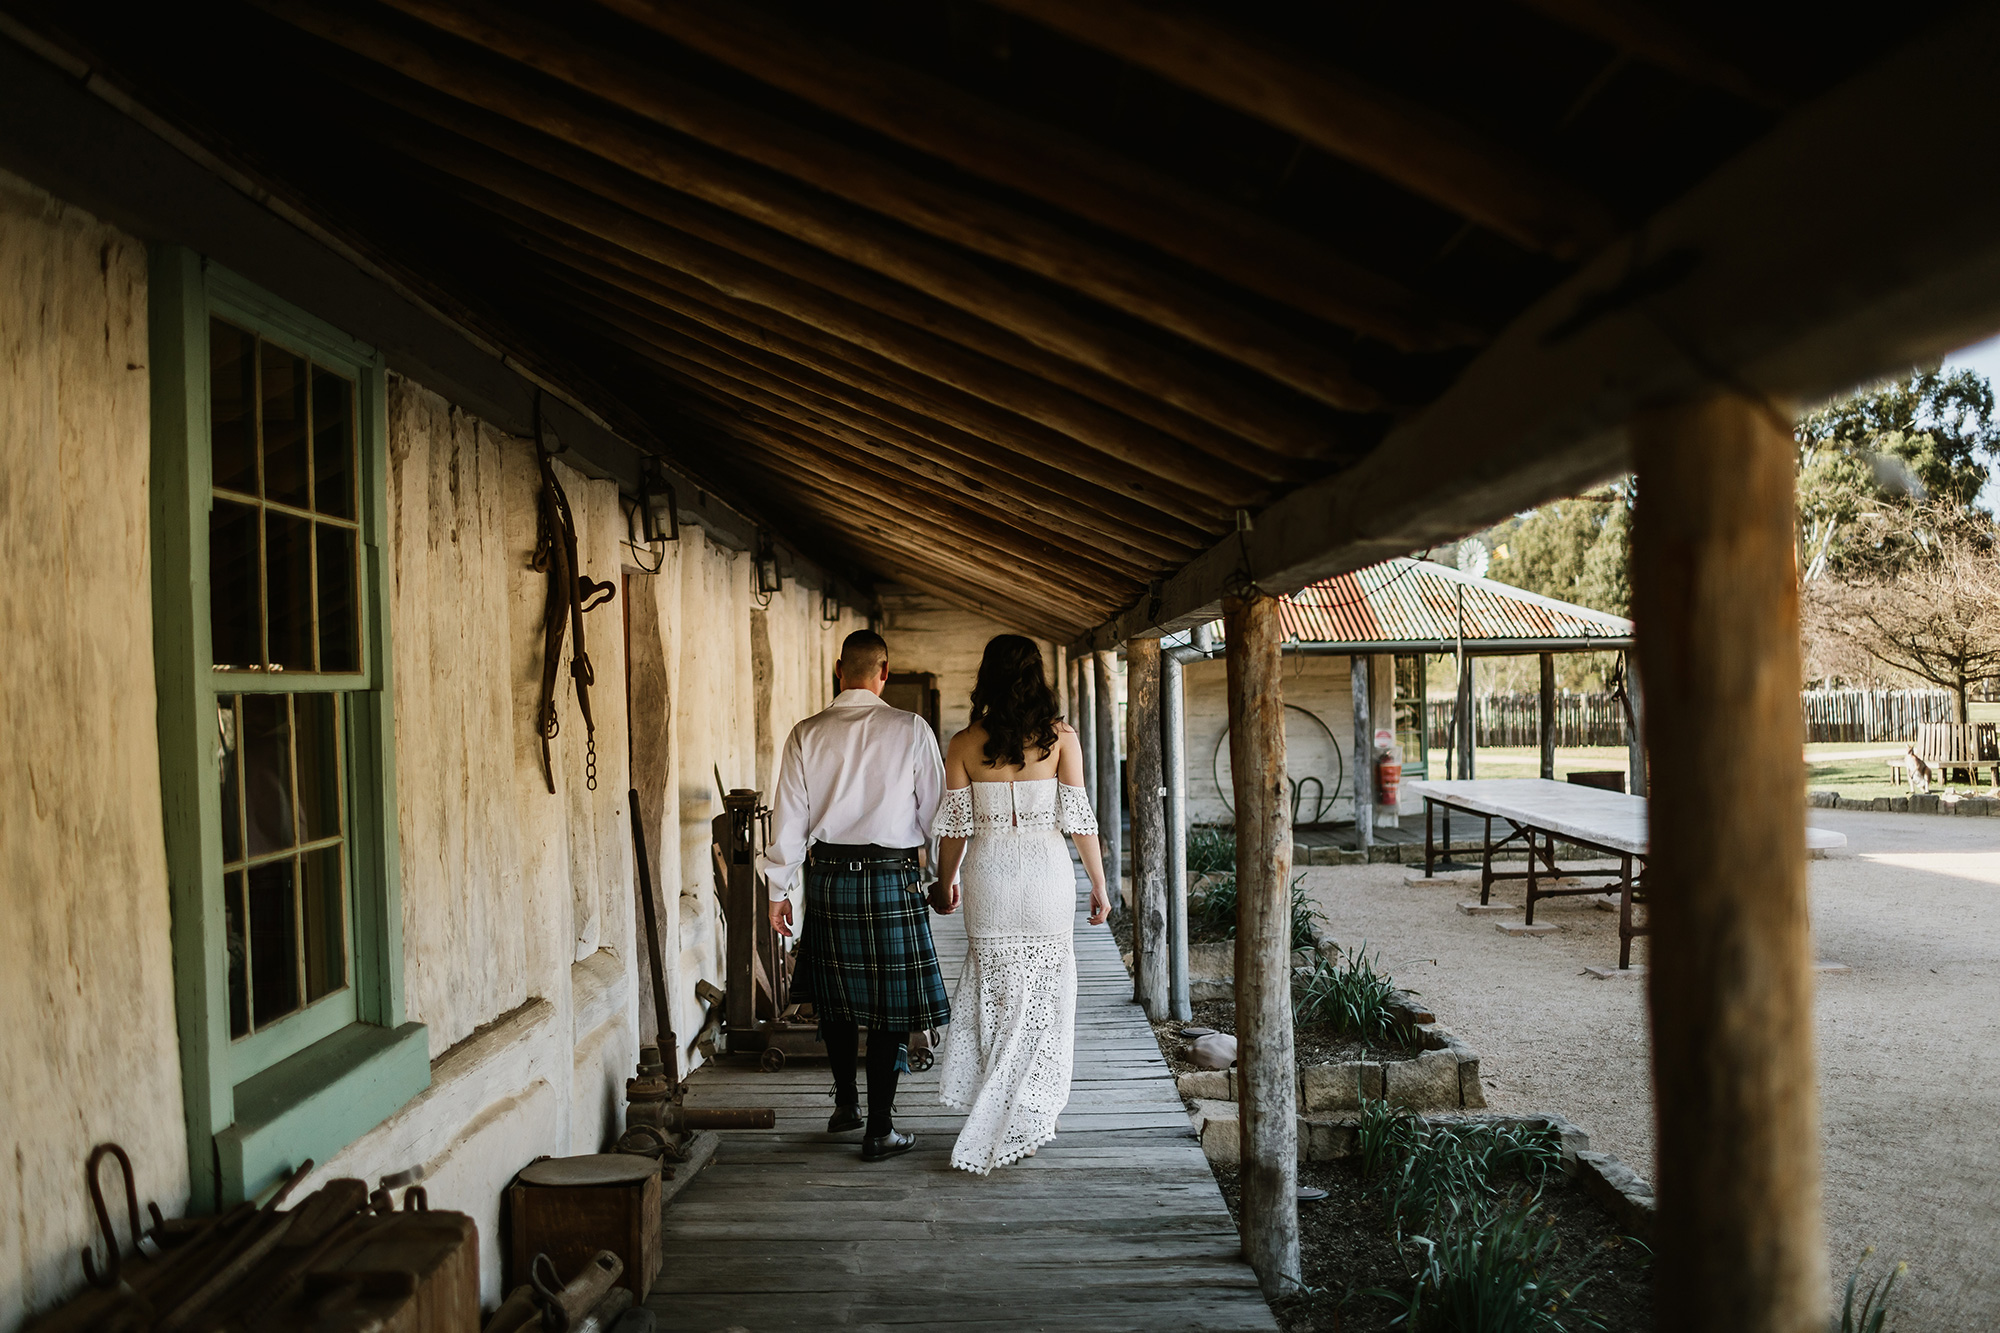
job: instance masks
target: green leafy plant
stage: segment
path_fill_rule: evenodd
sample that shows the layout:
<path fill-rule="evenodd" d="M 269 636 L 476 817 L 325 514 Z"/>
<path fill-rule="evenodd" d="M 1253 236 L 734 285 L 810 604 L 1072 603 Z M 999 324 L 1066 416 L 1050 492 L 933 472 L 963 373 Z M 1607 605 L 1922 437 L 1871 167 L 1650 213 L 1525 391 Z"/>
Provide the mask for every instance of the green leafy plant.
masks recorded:
<path fill-rule="evenodd" d="M 1426 1333 L 1561 1333 L 1572 1328 L 1605 1327 L 1575 1302 L 1586 1281 L 1566 1289 L 1548 1278 L 1559 1244 L 1550 1221 L 1539 1212 L 1539 1204 L 1504 1207 L 1456 1204 L 1435 1237 L 1414 1237 L 1424 1251 L 1405 1310 L 1411 1326 Z"/>
<path fill-rule="evenodd" d="M 1238 911 L 1238 886 L 1234 872 L 1219 876 L 1206 887 L 1192 909 L 1200 921 L 1230 937 L 1235 936 Z M 1310 949 L 1316 942 L 1322 915 L 1304 891 L 1302 874 L 1293 882 L 1290 903 L 1291 944 L 1294 949 Z"/>
<path fill-rule="evenodd" d="M 1234 830 L 1228 828 L 1204 827 L 1190 830 L 1187 841 L 1186 868 L 1190 873 L 1199 874 L 1234 871 L 1236 864 L 1236 846 Z"/>
<path fill-rule="evenodd" d="M 1838 1333 L 1884 1333 L 1892 1308 L 1893 1291 L 1896 1283 L 1907 1271 L 1907 1264 L 1899 1263 L 1890 1271 L 1870 1284 L 1864 1293 L 1860 1287 L 1864 1268 L 1875 1252 L 1872 1246 L 1864 1250 L 1860 1260 L 1850 1272 L 1845 1285 L 1843 1307 L 1836 1327 Z M 1857 1310 L 1856 1302 L 1858 1295 L 1862 1302 Z"/>
<path fill-rule="evenodd" d="M 1407 1027 L 1390 1006 L 1397 989 L 1387 973 L 1378 970 L 1379 956 L 1359 951 L 1319 953 L 1309 970 L 1293 982 L 1294 1020 L 1297 1025 L 1328 1024 L 1337 1033 L 1353 1035 L 1367 1042 L 1408 1044 L 1410 1034 Z"/>
<path fill-rule="evenodd" d="M 1394 1110 L 1385 1099 L 1362 1098 L 1358 1131 L 1361 1171 L 1364 1181 L 1377 1178 L 1382 1172 L 1399 1166 L 1406 1156 L 1416 1149 L 1422 1128 L 1414 1115 Z"/>

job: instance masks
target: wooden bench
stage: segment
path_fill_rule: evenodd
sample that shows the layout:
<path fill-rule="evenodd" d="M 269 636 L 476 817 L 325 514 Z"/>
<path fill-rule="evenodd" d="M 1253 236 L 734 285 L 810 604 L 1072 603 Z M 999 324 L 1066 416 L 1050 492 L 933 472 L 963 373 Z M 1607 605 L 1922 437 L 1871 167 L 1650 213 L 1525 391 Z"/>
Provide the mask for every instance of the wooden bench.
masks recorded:
<path fill-rule="evenodd" d="M 1917 756 L 1930 771 L 1932 781 L 1945 786 L 1958 781 L 1976 787 L 1982 770 L 1989 772 L 1995 785 L 2000 785 L 2000 727 L 1993 723 L 1918 723 L 1912 748 Z M 1907 754 L 1892 757 L 1887 761 L 1893 779 L 1914 790 L 1916 769 Z"/>

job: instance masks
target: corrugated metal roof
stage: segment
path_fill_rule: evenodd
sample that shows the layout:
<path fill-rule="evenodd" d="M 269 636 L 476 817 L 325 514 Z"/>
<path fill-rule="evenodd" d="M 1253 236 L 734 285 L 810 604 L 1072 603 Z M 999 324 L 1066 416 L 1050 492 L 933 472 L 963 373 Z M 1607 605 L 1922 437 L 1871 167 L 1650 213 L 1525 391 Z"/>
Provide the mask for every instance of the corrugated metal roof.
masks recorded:
<path fill-rule="evenodd" d="M 1590 640 L 1629 639 L 1633 629 L 1629 620 L 1485 579 L 1470 577 L 1445 566 L 1409 558 L 1399 558 L 1312 584 L 1283 599 L 1281 620 L 1288 642 L 1307 644 L 1433 643 L 1449 648 L 1460 633 L 1461 591 L 1464 635 L 1467 642 L 1577 640 L 1579 648 Z"/>

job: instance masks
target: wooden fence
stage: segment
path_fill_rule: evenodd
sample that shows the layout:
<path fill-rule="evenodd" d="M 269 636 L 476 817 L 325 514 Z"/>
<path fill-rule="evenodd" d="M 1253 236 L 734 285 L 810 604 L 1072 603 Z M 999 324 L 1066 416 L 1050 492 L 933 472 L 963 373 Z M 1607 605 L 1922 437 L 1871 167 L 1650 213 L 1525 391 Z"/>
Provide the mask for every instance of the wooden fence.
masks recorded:
<path fill-rule="evenodd" d="M 1881 743 L 1911 741 L 1919 725 L 1952 722 L 1952 695 L 1945 690 L 1803 690 L 1801 700 L 1807 742 Z M 1556 694 L 1556 743 L 1559 748 L 1626 745 L 1626 724 L 1621 700 L 1607 692 L 1564 692 Z M 1475 697 L 1475 744 L 1480 747 L 1536 747 L 1540 744 L 1539 697 L 1534 692 L 1484 694 Z M 1453 701 L 1447 697 L 1428 700 L 1429 743 L 1442 748 L 1451 726 Z"/>
<path fill-rule="evenodd" d="M 1953 694 L 1944 690 L 1855 690 L 1807 690 L 1801 695 L 1808 742 L 1909 742 L 1916 738 L 1918 725 L 1953 722 Z"/>

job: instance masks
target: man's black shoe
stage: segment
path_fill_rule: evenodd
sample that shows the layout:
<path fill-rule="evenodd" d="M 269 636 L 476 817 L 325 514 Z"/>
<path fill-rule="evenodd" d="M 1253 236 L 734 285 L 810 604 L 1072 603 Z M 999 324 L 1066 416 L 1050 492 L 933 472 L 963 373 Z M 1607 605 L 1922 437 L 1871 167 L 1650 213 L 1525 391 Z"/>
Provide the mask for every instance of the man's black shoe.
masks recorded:
<path fill-rule="evenodd" d="M 864 1138 L 861 1157 L 865 1161 L 877 1161 L 909 1151 L 914 1145 L 914 1135 L 892 1129 L 884 1136 Z"/>
<path fill-rule="evenodd" d="M 864 1122 L 857 1105 L 837 1105 L 827 1124 L 827 1133 L 834 1134 L 848 1132 L 863 1128 Z"/>

